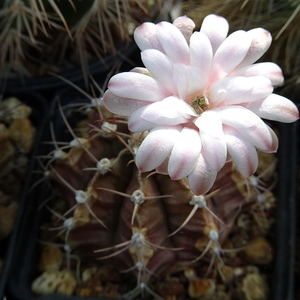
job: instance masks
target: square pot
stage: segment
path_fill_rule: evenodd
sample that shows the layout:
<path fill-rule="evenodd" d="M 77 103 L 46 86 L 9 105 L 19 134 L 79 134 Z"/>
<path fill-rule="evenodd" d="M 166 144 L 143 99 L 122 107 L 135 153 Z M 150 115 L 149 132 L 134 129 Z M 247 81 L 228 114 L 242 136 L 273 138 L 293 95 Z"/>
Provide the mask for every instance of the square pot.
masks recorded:
<path fill-rule="evenodd" d="M 277 205 L 276 228 L 274 245 L 275 249 L 275 258 L 272 267 L 273 277 L 270 285 L 271 293 L 271 299 L 275 300 L 279 299 L 292 300 L 294 295 L 294 278 L 296 239 L 296 193 L 297 151 L 297 132 L 299 125 L 299 121 L 293 124 L 281 124 L 277 125 L 279 132 L 280 148 L 279 146 L 278 157 L 279 163 L 278 168 L 279 178 L 276 190 L 277 200 Z M 66 296 L 56 294 L 43 296 L 36 296 L 31 292 L 30 287 L 33 280 L 38 275 L 37 266 L 37 261 L 39 254 L 37 242 L 41 224 L 49 214 L 45 209 L 40 209 L 41 203 L 50 195 L 50 191 L 44 186 L 40 185 L 27 196 L 26 203 L 22 217 L 19 221 L 18 237 L 15 246 L 14 256 L 8 283 L 8 295 L 9 299 L 18 300 L 30 300 L 37 299 L 41 300 L 54 299 L 66 299 Z M 64 121 L 60 116 L 57 107 L 52 109 L 52 117 L 56 139 L 61 142 L 63 140 L 68 141 L 73 137 L 65 133 Z M 55 98 L 62 102 L 62 107 L 67 107 L 71 104 L 82 103 L 88 103 L 89 101 L 76 92 L 71 92 L 69 90 L 63 92 Z M 71 124 L 77 122 L 80 118 L 81 113 L 76 113 L 68 119 Z M 49 153 L 50 149 L 46 146 L 39 150 L 41 154 Z M 49 129 L 45 131 L 44 137 L 46 141 L 50 139 Z M 34 176 L 31 179 L 31 185 L 42 177 Z M 80 297 L 71 296 L 67 299 L 74 300 L 83 299 Z M 88 299 L 101 299 L 99 298 L 85 298 Z M 67 118 L 71 115 L 66 114 Z"/>

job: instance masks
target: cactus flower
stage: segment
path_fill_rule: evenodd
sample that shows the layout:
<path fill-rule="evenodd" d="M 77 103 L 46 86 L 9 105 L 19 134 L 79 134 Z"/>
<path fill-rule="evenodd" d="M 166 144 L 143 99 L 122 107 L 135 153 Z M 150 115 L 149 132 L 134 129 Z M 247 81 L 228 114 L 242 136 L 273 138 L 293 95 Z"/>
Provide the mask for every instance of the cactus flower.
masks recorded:
<path fill-rule="evenodd" d="M 256 171 L 258 163 L 257 150 L 274 153 L 277 149 L 278 140 L 271 128 L 263 122 L 261 118 L 283 122 L 292 122 L 300 118 L 296 106 L 288 99 L 273 93 L 273 87 L 283 82 L 282 70 L 276 64 L 269 62 L 254 63 L 268 50 L 272 39 L 269 32 L 261 28 L 257 28 L 247 31 L 239 30 L 228 35 L 229 24 L 222 16 L 210 15 L 204 19 L 200 31 L 193 31 L 195 23 L 187 17 L 179 17 L 172 24 L 168 22 L 152 23 L 144 23 L 135 29 L 134 38 L 141 51 L 141 58 L 146 68 L 136 68 L 128 72 L 117 74 L 110 79 L 103 101 L 105 107 L 113 113 L 129 117 L 128 122 L 129 130 L 133 132 L 150 131 L 138 149 L 135 160 L 140 171 L 150 171 L 155 169 L 158 173 L 167 174 L 175 181 L 187 177 L 191 190 L 198 195 L 207 192 L 214 183 L 217 173 L 227 161 L 233 159 L 238 170 L 244 177 L 249 177 Z"/>

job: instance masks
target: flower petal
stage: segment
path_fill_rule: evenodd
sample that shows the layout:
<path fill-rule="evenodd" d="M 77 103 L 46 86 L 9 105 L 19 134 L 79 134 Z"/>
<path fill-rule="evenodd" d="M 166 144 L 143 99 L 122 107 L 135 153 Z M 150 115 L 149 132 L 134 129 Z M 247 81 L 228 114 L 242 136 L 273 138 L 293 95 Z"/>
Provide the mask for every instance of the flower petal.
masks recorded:
<path fill-rule="evenodd" d="M 143 141 L 138 150 L 135 159 L 136 164 L 139 170 L 143 172 L 152 170 L 161 165 L 164 161 L 170 154 L 175 142 L 179 136 L 182 128 L 181 126 L 157 126 L 156 128 L 152 129 Z"/>
<path fill-rule="evenodd" d="M 200 32 L 194 32 L 191 37 L 190 42 L 190 64 L 191 66 L 199 68 L 202 72 L 208 73 L 210 71 L 212 60 L 213 55 L 212 48 L 210 42 L 208 38 L 204 33 Z"/>
<path fill-rule="evenodd" d="M 195 25 L 194 21 L 186 16 L 180 16 L 173 21 L 173 25 L 177 27 L 181 32 L 185 38 L 188 43 L 189 43 L 194 27 L 195 29 Z"/>
<path fill-rule="evenodd" d="M 198 93 L 207 86 L 212 60 L 212 50 L 210 42 L 207 36 L 200 32 L 194 32 L 190 40 L 190 64 L 187 75 L 188 75 L 188 81 L 187 96 L 192 96 Z"/>
<path fill-rule="evenodd" d="M 191 189 L 193 193 L 197 195 L 201 195 L 207 193 L 210 189 L 216 180 L 217 172 L 212 170 L 204 159 L 203 154 L 202 156 L 201 152 L 196 163 L 195 167 L 188 177 L 188 182 Z"/>
<path fill-rule="evenodd" d="M 172 24 L 168 22 L 161 22 L 156 25 L 156 34 L 159 41 L 162 46 L 164 53 L 175 63 L 182 63 L 187 64 L 189 59 L 189 48 L 187 42 L 185 38 L 178 28 Z"/>
<path fill-rule="evenodd" d="M 223 124 L 236 128 L 249 128 L 259 123 L 263 122 L 261 119 L 248 109 L 241 106 L 226 106 L 222 107 L 219 107 L 212 110 L 216 112 L 220 115 L 219 116 Z"/>
<path fill-rule="evenodd" d="M 273 90 L 273 86 L 268 78 L 262 76 L 244 77 L 241 76 L 237 77 L 227 77 L 220 80 L 214 83 L 211 87 L 209 91 L 209 100 L 213 105 L 215 107 L 221 104 L 224 105 L 230 105 L 243 103 L 255 101 L 260 99 L 265 98 L 271 94 Z"/>
<path fill-rule="evenodd" d="M 205 34 L 209 39 L 212 46 L 213 53 L 215 53 L 218 48 L 223 42 L 225 39 L 228 33 L 229 27 L 229 25 L 226 19 L 222 17 L 212 14 L 207 16 L 206 16 L 203 21 L 200 31 L 201 32 Z"/>
<path fill-rule="evenodd" d="M 200 153 L 201 149 L 201 142 L 199 132 L 193 129 L 186 127 L 184 127 L 181 132 L 175 143 L 171 153 L 168 165 L 168 173 L 173 180 L 178 180 L 183 178 L 190 174 L 194 167 Z"/>
<path fill-rule="evenodd" d="M 173 81 L 176 85 L 178 93 L 178 97 L 183 100 L 187 98 L 186 97 L 188 96 L 189 89 L 188 91 L 189 85 L 189 71 L 190 69 L 188 65 L 177 63 L 178 64 L 173 64 Z"/>
<path fill-rule="evenodd" d="M 257 148 L 262 151 L 267 152 L 274 152 L 277 150 L 278 142 L 276 136 L 274 136 L 274 132 L 255 114 L 251 111 L 243 107 L 239 106 L 228 106 L 214 109 L 217 113 L 218 112 L 223 124 L 230 126 L 234 128 L 239 132 L 251 143 Z"/>
<path fill-rule="evenodd" d="M 293 122 L 299 119 L 299 112 L 296 105 L 288 99 L 282 96 L 275 94 L 271 94 L 265 99 L 253 102 L 247 104 L 246 108 L 247 108 L 259 116 L 259 117 L 280 122 L 287 123 Z"/>
<path fill-rule="evenodd" d="M 167 89 L 174 95 L 178 95 L 177 88 L 172 79 L 173 77 L 173 68 L 172 64 L 167 56 L 161 52 L 155 49 L 147 49 L 149 50 L 144 50 L 141 54 L 142 60 L 147 69 L 148 69 L 155 79 L 157 80 Z"/>
<path fill-rule="evenodd" d="M 140 119 L 159 125 L 176 125 L 182 123 L 186 123 L 192 115 L 195 115 L 194 111 L 188 104 L 174 96 L 172 96 L 167 98 L 162 101 L 155 102 L 141 108 L 132 113 L 128 123 L 131 130 L 137 131 L 136 124 Z"/>
<path fill-rule="evenodd" d="M 255 126 L 249 130 L 241 129 L 241 127 L 238 131 L 251 143 L 259 150 L 268 153 L 273 153 L 277 151 L 278 145 L 278 139 L 276 135 L 272 129 L 267 125 L 264 122 L 263 124 L 265 128 L 257 126 Z"/>
<path fill-rule="evenodd" d="M 114 75 L 108 83 L 108 87 L 111 92 L 117 96 L 121 97 L 134 99 L 155 102 L 163 99 L 171 95 L 170 92 L 165 89 L 163 85 L 153 78 L 149 76 L 140 73 L 134 72 L 125 72 Z"/>
<path fill-rule="evenodd" d="M 258 63 L 253 65 L 247 66 L 232 72 L 229 76 L 243 76 L 247 77 L 254 76 L 264 76 L 268 78 L 271 82 L 273 86 L 281 84 L 284 80 L 281 68 L 277 65 L 274 63 L 269 62 L 265 62 L 263 63 Z"/>
<path fill-rule="evenodd" d="M 190 67 L 187 70 L 187 75 L 188 79 L 187 84 L 186 95 L 185 100 L 189 97 L 195 98 L 194 97 L 194 96 L 199 94 L 200 91 L 204 90 L 208 83 L 208 73 L 201 70 L 200 68 L 192 66 L 188 66 Z"/>
<path fill-rule="evenodd" d="M 238 68 L 253 64 L 255 62 L 267 51 L 271 44 L 272 40 L 271 33 L 266 30 L 262 28 L 257 28 L 247 31 L 247 35 L 248 35 L 252 38 L 252 42 L 248 52 L 243 60 L 237 67 Z"/>
<path fill-rule="evenodd" d="M 248 178 L 256 172 L 258 165 L 258 158 L 257 151 L 254 146 L 243 137 L 238 131 L 233 128 L 229 126 L 223 125 L 223 129 L 225 136 L 227 147 L 229 153 L 233 159 L 236 165 L 237 170 L 245 177 Z"/>
<path fill-rule="evenodd" d="M 160 43 L 157 38 L 156 33 L 156 26 L 154 23 L 146 22 L 137 27 L 134 32 L 134 37 L 135 41 L 138 46 L 142 51 L 148 49 L 156 49 L 160 51 L 164 51 Z"/>
<path fill-rule="evenodd" d="M 133 112 L 142 107 L 151 103 L 153 103 L 149 101 L 145 101 L 127 98 L 121 97 L 119 97 L 115 95 L 109 90 L 107 90 L 104 95 L 102 99 L 104 105 L 106 109 L 113 113 L 124 116 L 130 116 Z"/>
<path fill-rule="evenodd" d="M 196 119 L 195 124 L 200 130 L 200 134 L 202 145 L 202 153 L 205 160 L 211 169 L 215 171 L 219 171 L 224 165 L 226 161 L 227 153 L 226 145 L 223 132 L 221 118 L 220 120 L 219 115 L 212 110 L 204 111 L 201 116 Z"/>
<path fill-rule="evenodd" d="M 138 110 L 131 114 L 128 120 L 128 129 L 133 132 L 141 132 L 153 129 L 154 128 L 158 125 L 154 123 L 146 120 L 140 117 L 140 109 L 138 109 Z"/>
<path fill-rule="evenodd" d="M 167 175 L 168 175 L 168 167 L 169 157 L 167 157 L 162 164 L 161 164 L 156 168 L 156 172 L 160 174 Z"/>
<path fill-rule="evenodd" d="M 247 53 L 251 44 L 251 37 L 244 31 L 240 30 L 234 32 L 227 37 L 217 50 L 214 56 L 211 76 L 211 80 L 214 81 L 224 77 L 232 71 L 243 60 Z"/>

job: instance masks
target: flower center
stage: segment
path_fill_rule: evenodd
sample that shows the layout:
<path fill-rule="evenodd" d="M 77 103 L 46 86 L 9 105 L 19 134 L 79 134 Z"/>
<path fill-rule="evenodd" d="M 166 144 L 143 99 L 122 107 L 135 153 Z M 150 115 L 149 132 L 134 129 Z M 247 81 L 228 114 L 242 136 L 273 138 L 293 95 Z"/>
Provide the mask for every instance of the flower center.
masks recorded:
<path fill-rule="evenodd" d="M 205 111 L 209 109 L 209 103 L 207 97 L 203 95 L 201 96 L 198 95 L 194 97 L 191 102 L 191 105 L 197 114 L 200 115 Z"/>

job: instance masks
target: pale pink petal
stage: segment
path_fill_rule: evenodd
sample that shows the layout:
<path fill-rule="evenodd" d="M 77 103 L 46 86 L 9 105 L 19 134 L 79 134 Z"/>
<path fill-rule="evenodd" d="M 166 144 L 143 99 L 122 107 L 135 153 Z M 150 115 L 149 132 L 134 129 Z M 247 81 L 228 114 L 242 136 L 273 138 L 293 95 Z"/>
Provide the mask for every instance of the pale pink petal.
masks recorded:
<path fill-rule="evenodd" d="M 111 92 L 117 96 L 121 97 L 134 99 L 154 102 L 159 101 L 171 95 L 171 94 L 163 85 L 153 78 L 149 76 L 140 73 L 134 72 L 123 72 L 125 73 L 120 73 L 113 76 L 108 83 L 108 87 Z"/>
<path fill-rule="evenodd" d="M 230 126 L 234 128 L 239 132 L 251 143 L 258 149 L 265 152 L 272 152 L 276 151 L 277 147 L 277 139 L 272 130 L 255 114 L 251 111 L 243 107 L 239 106 L 229 106 L 213 109 L 218 112 L 223 124 Z"/>
<path fill-rule="evenodd" d="M 215 53 L 219 46 L 222 44 L 226 37 L 228 33 L 229 27 L 229 25 L 226 19 L 222 17 L 212 14 L 204 18 L 200 31 L 201 32 L 205 34 L 209 39 L 211 43 L 213 51 L 213 53 Z"/>
<path fill-rule="evenodd" d="M 293 122 L 299 119 L 299 112 L 296 105 L 288 99 L 282 96 L 275 94 L 271 94 L 265 99 L 254 102 L 248 103 L 246 107 L 259 116 L 259 117 L 271 120 L 287 123 Z"/>
<path fill-rule="evenodd" d="M 270 80 L 267 78 L 262 76 L 244 77 L 240 76 L 238 77 L 227 77 L 220 80 L 214 83 L 211 87 L 209 91 L 208 96 L 210 103 L 215 107 L 221 104 L 224 105 L 230 105 L 243 103 L 255 101 L 260 99 L 265 98 L 271 94 L 273 90 L 273 87 Z"/>
<path fill-rule="evenodd" d="M 202 154 L 200 152 L 200 154 L 193 170 L 188 176 L 188 182 L 191 189 L 193 193 L 197 195 L 201 195 L 207 193 L 211 188 L 216 180 L 217 172 L 212 170 L 209 166 L 204 159 Z"/>
<path fill-rule="evenodd" d="M 274 63 L 269 62 L 265 62 L 263 63 L 259 63 L 248 66 L 242 68 L 232 72 L 229 76 L 243 76 L 247 77 L 256 76 L 264 76 L 268 78 L 271 82 L 273 86 L 283 83 L 284 79 L 281 68 L 277 65 Z"/>
<path fill-rule="evenodd" d="M 204 72 L 209 73 L 211 66 L 213 54 L 212 49 L 210 42 L 208 38 L 204 33 L 200 32 L 194 32 L 191 37 L 190 42 L 190 65 L 198 68 Z"/>
<path fill-rule="evenodd" d="M 263 126 L 253 126 L 253 127 L 249 129 L 245 129 L 239 128 L 238 130 L 244 137 L 246 139 L 251 143 L 259 150 L 268 153 L 272 153 L 277 151 L 278 145 L 278 139 L 276 135 L 272 129 L 267 125 L 263 122 L 264 128 L 263 127 Z M 266 133 L 266 130 L 268 130 L 268 133 Z"/>
<path fill-rule="evenodd" d="M 188 76 L 188 81 L 187 96 L 192 96 L 198 93 L 207 86 L 212 60 L 212 50 L 210 42 L 206 35 L 200 32 L 194 32 L 190 40 L 190 64 L 189 69 L 187 74 Z"/>
<path fill-rule="evenodd" d="M 160 43 L 157 38 L 156 33 L 156 25 L 147 21 L 136 28 L 134 32 L 134 37 L 135 41 L 138 46 L 142 51 L 146 49 L 156 49 L 160 51 L 164 51 Z"/>
<path fill-rule="evenodd" d="M 255 62 L 267 51 L 271 44 L 272 40 L 271 33 L 266 30 L 262 28 L 256 28 L 251 30 L 250 30 L 246 33 L 252 38 L 252 42 L 248 52 L 243 60 L 237 67 L 238 68 L 253 64 Z"/>
<path fill-rule="evenodd" d="M 173 68 L 172 64 L 167 56 L 161 52 L 157 50 L 153 49 L 149 49 L 144 51 L 141 53 L 142 60 L 147 69 L 148 69 L 155 79 L 159 81 L 165 88 L 169 90 L 172 94 L 177 95 L 177 89 L 172 79 L 173 77 Z"/>
<path fill-rule="evenodd" d="M 175 64 L 173 64 L 173 82 L 176 84 L 178 95 L 179 98 L 184 100 L 189 94 L 188 95 L 189 89 L 189 75 L 190 67 L 187 65 L 179 63 Z"/>
<path fill-rule="evenodd" d="M 161 164 L 156 168 L 156 172 L 160 174 L 168 175 L 168 167 L 169 157 L 167 157 L 162 164 Z"/>
<path fill-rule="evenodd" d="M 176 97 L 172 96 L 167 98 L 162 101 L 159 101 L 143 107 L 134 112 L 130 117 L 129 122 L 130 126 L 132 126 L 132 122 L 137 118 L 140 118 L 158 125 L 176 125 L 182 123 L 186 123 L 190 119 L 191 115 L 196 115 L 190 105 L 179 99 Z"/>
<path fill-rule="evenodd" d="M 213 64 L 211 76 L 211 80 L 215 81 L 226 76 L 228 74 L 243 60 L 248 51 L 251 44 L 251 37 L 244 31 L 240 30 L 232 33 L 226 39 L 220 46 L 217 50 L 214 56 L 213 60 Z"/>
<path fill-rule="evenodd" d="M 163 48 L 165 54 L 175 63 L 180 63 L 187 64 L 189 61 L 189 48 L 187 42 L 185 38 L 178 28 L 172 24 L 168 22 L 161 22 L 156 25 L 156 34 L 159 41 Z"/>
<path fill-rule="evenodd" d="M 258 158 L 257 151 L 254 146 L 243 137 L 238 131 L 233 128 L 229 126 L 224 125 L 223 128 L 228 151 L 235 163 L 237 169 L 244 177 L 248 178 L 256 172 L 258 165 Z"/>
<path fill-rule="evenodd" d="M 102 98 L 105 108 L 113 113 L 124 116 L 129 116 L 135 111 L 140 108 L 144 106 L 152 103 L 153 102 L 126 98 L 122 97 L 119 97 L 115 95 L 109 90 L 107 90 Z"/>
<path fill-rule="evenodd" d="M 226 106 L 222 107 L 219 107 L 212 110 L 216 112 L 220 115 L 219 116 L 223 124 L 236 128 L 249 128 L 255 125 L 263 123 L 263 121 L 256 115 L 253 112 L 246 108 L 241 106 Z"/>
<path fill-rule="evenodd" d="M 199 156 L 201 149 L 201 142 L 199 132 L 193 129 L 186 127 L 184 127 L 181 132 L 175 143 L 171 153 L 168 165 L 168 173 L 173 180 L 178 180 L 183 178 L 187 176 L 192 171 Z"/>
<path fill-rule="evenodd" d="M 152 122 L 148 121 L 147 121 L 140 117 L 139 112 L 139 110 L 137 110 L 137 111 L 131 114 L 128 120 L 128 129 L 133 132 L 141 132 L 153 129 L 154 128 L 158 125 Z"/>
<path fill-rule="evenodd" d="M 192 97 L 193 99 L 196 94 L 197 94 L 198 96 L 200 91 L 204 90 L 208 83 L 208 73 L 203 71 L 197 67 L 191 66 L 189 66 L 187 70 L 187 75 L 188 79 L 187 84 L 187 88 L 185 92 L 186 94 L 185 100 L 188 97 Z"/>
<path fill-rule="evenodd" d="M 246 139 L 251 143 L 259 150 L 264 152 L 268 152 L 272 153 L 277 151 L 278 144 L 276 140 L 275 141 L 274 136 L 272 133 L 269 129 L 267 125 L 263 123 L 261 126 L 256 125 L 251 127 L 247 129 L 243 128 L 239 128 L 237 129 L 244 137 Z"/>
<path fill-rule="evenodd" d="M 201 116 L 196 119 L 195 124 L 199 129 L 202 145 L 202 153 L 205 160 L 212 170 L 218 171 L 222 168 L 226 161 L 227 153 L 226 145 L 223 132 L 222 123 L 219 115 L 212 110 L 204 111 Z"/>
<path fill-rule="evenodd" d="M 156 102 L 146 106 L 140 108 L 132 113 L 128 121 L 128 125 L 130 130 L 135 131 L 141 131 L 139 127 L 143 121 L 147 121 L 149 125 L 153 124 L 162 125 L 175 125 L 187 122 L 191 116 L 195 114 L 192 108 L 188 104 L 181 100 L 173 96 L 167 98 L 162 101 Z M 149 130 L 149 128 L 143 130 Z"/>
<path fill-rule="evenodd" d="M 135 162 L 139 170 L 143 172 L 152 170 L 161 165 L 164 161 L 170 154 L 175 142 L 179 136 L 182 128 L 181 126 L 158 126 L 150 131 L 150 132 L 143 141 L 138 150 L 135 158 Z"/>
<path fill-rule="evenodd" d="M 195 25 L 194 21 L 186 16 L 180 16 L 173 21 L 173 25 L 177 27 L 181 32 L 185 38 L 188 43 L 189 43 L 190 39 L 191 36 L 195 27 Z"/>
<path fill-rule="evenodd" d="M 278 138 L 276 134 L 273 130 L 274 129 L 270 128 L 267 124 L 265 124 L 266 126 L 269 130 L 270 134 L 272 137 L 272 142 L 271 147 L 265 152 L 273 153 L 271 152 L 276 152 L 278 148 Z"/>

